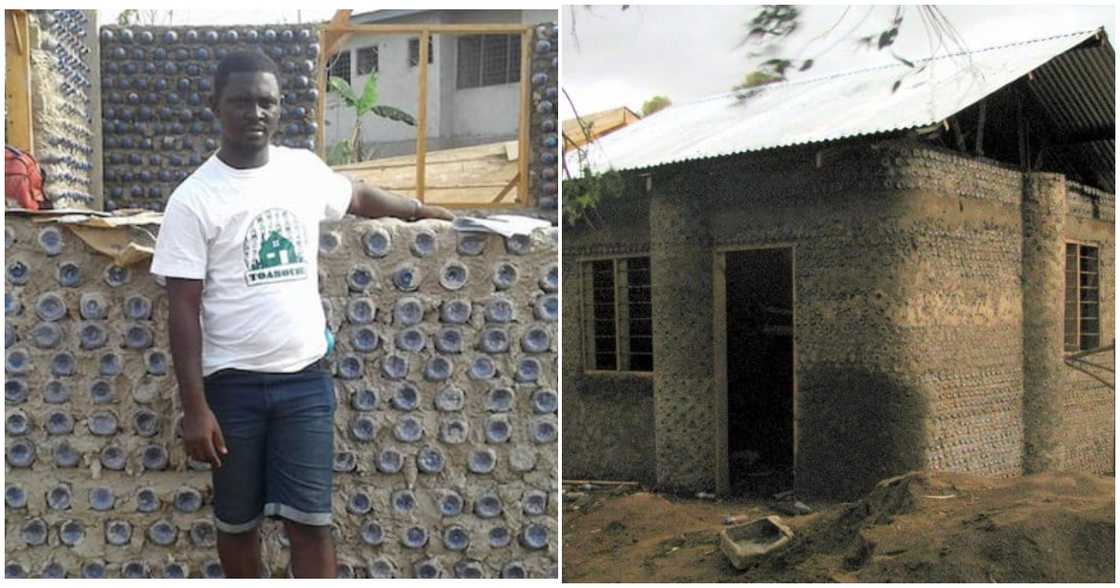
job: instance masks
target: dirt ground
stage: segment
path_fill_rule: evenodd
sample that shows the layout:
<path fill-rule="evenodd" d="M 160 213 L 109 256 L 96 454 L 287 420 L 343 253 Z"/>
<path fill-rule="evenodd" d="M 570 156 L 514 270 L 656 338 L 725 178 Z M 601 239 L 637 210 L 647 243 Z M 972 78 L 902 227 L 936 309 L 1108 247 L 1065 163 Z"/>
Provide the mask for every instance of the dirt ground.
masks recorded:
<path fill-rule="evenodd" d="M 807 503 L 815 512 L 800 516 L 780 515 L 796 534 L 789 546 L 741 571 L 734 568 L 719 549 L 719 533 L 724 515 L 748 515 L 751 519 L 777 513 L 774 500 L 711 500 L 665 496 L 642 491 L 636 486 L 565 485 L 563 533 L 563 581 L 582 582 L 1114 582 L 1115 569 L 1114 477 L 1080 473 L 1044 474 L 1011 479 L 993 479 L 960 474 L 916 472 L 881 482 L 871 493 L 855 503 Z"/>

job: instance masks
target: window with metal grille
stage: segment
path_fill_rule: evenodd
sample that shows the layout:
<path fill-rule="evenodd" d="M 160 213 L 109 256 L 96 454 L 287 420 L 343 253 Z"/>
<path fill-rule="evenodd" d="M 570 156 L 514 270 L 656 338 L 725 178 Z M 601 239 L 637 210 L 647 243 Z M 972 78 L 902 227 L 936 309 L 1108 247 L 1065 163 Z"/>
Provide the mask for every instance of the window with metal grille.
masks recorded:
<path fill-rule="evenodd" d="M 357 59 L 356 70 L 356 75 L 366 75 L 379 71 L 379 63 L 378 46 L 373 46 L 360 48 L 355 51 Z"/>
<path fill-rule="evenodd" d="M 327 69 L 328 80 L 331 78 L 339 78 L 344 80 L 348 83 L 351 83 L 351 53 L 348 49 L 338 52 L 331 60 L 328 64 Z"/>
<path fill-rule="evenodd" d="M 583 273 L 587 349 L 586 366 L 595 370 L 632 371 L 652 371 L 653 367 L 651 286 L 650 288 L 650 264 L 648 256 L 584 262 Z"/>
<path fill-rule="evenodd" d="M 462 89 L 518 82 L 520 78 L 521 58 L 521 35 L 470 35 L 458 37 L 458 55 L 457 88 Z"/>
<path fill-rule="evenodd" d="M 1070 243 L 1066 244 L 1065 288 L 1065 328 L 1064 349 L 1071 352 L 1097 349 L 1100 343 L 1099 286 L 1099 251 L 1097 247 Z"/>
<path fill-rule="evenodd" d="M 419 38 L 411 38 L 409 41 L 408 63 L 409 67 L 416 67 L 419 63 L 419 55 L 420 51 L 419 44 Z M 432 64 L 434 52 L 433 49 L 433 37 L 429 36 L 428 41 L 428 64 Z"/>

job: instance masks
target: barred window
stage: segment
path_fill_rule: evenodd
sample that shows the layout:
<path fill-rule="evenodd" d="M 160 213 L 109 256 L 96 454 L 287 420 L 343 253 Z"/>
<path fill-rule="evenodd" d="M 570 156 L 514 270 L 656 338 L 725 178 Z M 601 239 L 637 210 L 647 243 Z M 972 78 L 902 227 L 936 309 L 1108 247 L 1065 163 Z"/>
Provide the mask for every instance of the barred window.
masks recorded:
<path fill-rule="evenodd" d="M 416 67 L 419 63 L 419 55 L 420 51 L 419 44 L 419 38 L 410 38 L 408 46 L 408 63 L 409 67 Z M 428 42 L 428 64 L 432 64 L 434 52 L 433 49 L 433 37 L 429 35 Z"/>
<path fill-rule="evenodd" d="M 518 82 L 520 78 L 521 58 L 521 36 L 516 35 L 470 35 L 458 37 L 458 55 L 457 88 L 462 89 Z"/>
<path fill-rule="evenodd" d="M 584 282 L 587 350 L 586 365 L 595 370 L 636 371 L 652 371 L 653 367 L 651 286 L 649 257 L 634 257 L 586 262 L 582 265 Z"/>
<path fill-rule="evenodd" d="M 348 49 L 338 52 L 327 65 L 327 72 L 328 80 L 331 78 L 339 78 L 344 80 L 349 84 L 351 81 L 351 53 Z"/>
<path fill-rule="evenodd" d="M 356 75 L 366 75 L 379 71 L 379 63 L 378 46 L 373 46 L 360 48 L 355 51 L 357 58 L 356 70 Z"/>
<path fill-rule="evenodd" d="M 1095 349 L 1099 347 L 1100 337 L 1099 296 L 1099 248 L 1080 244 L 1066 243 L 1065 316 L 1065 328 L 1064 349 L 1071 352 Z"/>

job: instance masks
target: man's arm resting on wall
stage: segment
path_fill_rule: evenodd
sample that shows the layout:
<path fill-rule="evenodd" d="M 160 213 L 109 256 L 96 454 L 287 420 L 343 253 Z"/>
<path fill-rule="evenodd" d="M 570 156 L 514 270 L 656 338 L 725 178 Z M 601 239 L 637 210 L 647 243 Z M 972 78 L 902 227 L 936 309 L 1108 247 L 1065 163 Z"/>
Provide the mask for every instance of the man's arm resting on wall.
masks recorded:
<path fill-rule="evenodd" d="M 188 455 L 195 460 L 208 462 L 217 467 L 222 467 L 219 455 L 228 453 L 219 425 L 207 403 L 203 391 L 201 361 L 202 335 L 199 319 L 201 307 L 202 280 L 175 278 L 167 277 L 167 291 L 169 302 L 169 325 L 170 347 L 184 413 L 182 424 L 182 434 Z"/>
<path fill-rule="evenodd" d="M 411 221 L 426 218 L 433 218 L 447 220 L 454 220 L 454 214 L 442 207 L 421 204 L 419 201 L 392 193 L 359 180 L 354 182 L 352 195 L 348 213 L 367 218 L 393 217 Z"/>

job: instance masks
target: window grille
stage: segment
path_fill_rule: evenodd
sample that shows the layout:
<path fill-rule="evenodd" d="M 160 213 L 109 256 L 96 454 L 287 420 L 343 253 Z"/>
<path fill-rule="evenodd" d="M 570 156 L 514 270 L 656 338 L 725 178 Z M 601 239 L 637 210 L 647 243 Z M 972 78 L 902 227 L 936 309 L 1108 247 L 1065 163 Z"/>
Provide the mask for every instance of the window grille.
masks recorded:
<path fill-rule="evenodd" d="M 457 88 L 462 89 L 518 82 L 520 78 L 521 60 L 521 35 L 467 35 L 458 38 L 458 55 Z"/>
<path fill-rule="evenodd" d="M 1096 349 L 1100 346 L 1099 285 L 1099 251 L 1097 247 L 1070 243 L 1066 244 L 1065 290 L 1065 326 L 1064 347 L 1066 351 L 1072 352 Z"/>
<path fill-rule="evenodd" d="M 419 38 L 410 38 L 408 46 L 409 50 L 408 55 L 408 63 L 409 67 L 416 67 L 419 63 L 419 54 L 420 50 L 419 45 Z M 428 41 L 428 64 L 432 64 L 434 52 L 433 49 L 433 37 L 429 36 Z"/>
<path fill-rule="evenodd" d="M 593 370 L 628 371 L 653 371 L 653 346 L 650 266 L 649 257 L 635 257 L 584 262 L 585 308 L 588 319 L 586 339 L 588 343 L 587 364 Z"/>
<path fill-rule="evenodd" d="M 356 50 L 357 61 L 356 68 L 356 75 L 366 75 L 379 71 L 379 63 L 378 46 L 373 46 L 360 48 Z"/>
<path fill-rule="evenodd" d="M 349 84 L 351 81 L 351 53 L 348 49 L 338 52 L 329 63 L 327 69 L 328 80 L 332 78 L 339 78 L 344 80 Z"/>

